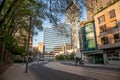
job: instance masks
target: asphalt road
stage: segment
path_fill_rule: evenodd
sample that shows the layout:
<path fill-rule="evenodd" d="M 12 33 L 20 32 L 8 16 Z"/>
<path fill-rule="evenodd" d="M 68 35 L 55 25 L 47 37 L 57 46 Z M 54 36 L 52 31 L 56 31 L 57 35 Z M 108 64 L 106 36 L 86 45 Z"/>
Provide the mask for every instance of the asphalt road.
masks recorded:
<path fill-rule="evenodd" d="M 78 75 L 66 72 L 53 69 L 48 68 L 43 65 L 48 64 L 47 62 L 41 62 L 43 63 L 35 64 L 31 65 L 29 68 L 31 72 L 32 72 L 37 79 L 38 80 L 98 80 L 96 79 L 92 78 Z"/>
<path fill-rule="evenodd" d="M 39 62 L 41 63 L 36 63 L 32 64 L 29 68 L 30 70 L 37 79 L 38 80 L 120 80 L 120 72 L 119 70 L 117 71 L 113 69 L 112 70 L 103 68 L 104 69 L 100 68 L 88 67 L 79 66 L 75 66 L 67 64 L 65 64 L 58 62 L 49 62 L 51 63 L 45 62 Z"/>

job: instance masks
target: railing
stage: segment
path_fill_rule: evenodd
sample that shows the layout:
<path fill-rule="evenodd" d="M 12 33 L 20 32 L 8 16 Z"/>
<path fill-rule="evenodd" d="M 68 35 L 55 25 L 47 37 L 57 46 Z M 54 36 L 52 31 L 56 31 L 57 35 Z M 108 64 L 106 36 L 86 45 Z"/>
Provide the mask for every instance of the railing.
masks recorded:
<path fill-rule="evenodd" d="M 99 37 L 100 36 L 104 36 L 108 34 L 112 34 L 120 31 L 119 28 L 120 27 L 112 27 L 114 28 L 109 28 L 105 31 L 100 33 Z"/>

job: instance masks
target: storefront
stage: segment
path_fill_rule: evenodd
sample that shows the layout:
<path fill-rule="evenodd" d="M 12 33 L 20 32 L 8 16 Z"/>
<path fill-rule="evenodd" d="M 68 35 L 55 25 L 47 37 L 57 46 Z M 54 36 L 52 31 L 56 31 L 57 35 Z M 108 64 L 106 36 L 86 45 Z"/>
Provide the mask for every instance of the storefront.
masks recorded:
<path fill-rule="evenodd" d="M 94 27 L 94 23 L 92 22 L 88 22 L 90 23 L 86 23 L 82 29 L 82 40 L 83 52 L 81 52 L 85 55 L 86 59 L 85 59 L 87 63 L 96 64 L 103 64 L 104 62 L 103 58 L 103 54 L 102 50 L 98 50 L 96 44 L 95 34 Z"/>
<path fill-rule="evenodd" d="M 103 53 L 104 52 L 99 50 L 99 52 L 98 54 L 98 50 L 93 50 L 95 51 L 85 51 L 83 52 L 86 57 L 86 63 L 97 64 L 104 64 Z"/>
<path fill-rule="evenodd" d="M 106 54 L 106 64 L 113 64 L 120 65 L 120 49 L 107 49 L 109 50 L 105 50 Z"/>

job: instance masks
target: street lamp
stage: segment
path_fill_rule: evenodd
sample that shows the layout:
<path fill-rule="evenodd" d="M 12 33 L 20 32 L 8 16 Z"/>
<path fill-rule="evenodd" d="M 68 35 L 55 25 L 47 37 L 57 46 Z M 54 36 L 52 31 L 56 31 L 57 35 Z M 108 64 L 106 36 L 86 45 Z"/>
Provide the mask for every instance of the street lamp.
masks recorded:
<path fill-rule="evenodd" d="M 82 28 L 80 28 L 79 31 L 79 44 L 81 56 L 81 61 L 83 56 L 82 51 L 82 40 L 81 42 L 82 37 L 82 33 L 80 32 L 82 32 Z"/>
<path fill-rule="evenodd" d="M 27 73 L 28 65 L 29 56 L 29 52 L 30 44 L 29 45 L 30 41 L 30 38 L 32 25 L 32 17 L 30 17 L 30 24 L 28 32 L 28 39 L 27 44 L 28 42 L 27 47 L 27 59 L 26 64 L 25 73 Z"/>
<path fill-rule="evenodd" d="M 64 54 L 65 56 L 66 46 L 65 37 L 63 38 L 64 46 Z"/>

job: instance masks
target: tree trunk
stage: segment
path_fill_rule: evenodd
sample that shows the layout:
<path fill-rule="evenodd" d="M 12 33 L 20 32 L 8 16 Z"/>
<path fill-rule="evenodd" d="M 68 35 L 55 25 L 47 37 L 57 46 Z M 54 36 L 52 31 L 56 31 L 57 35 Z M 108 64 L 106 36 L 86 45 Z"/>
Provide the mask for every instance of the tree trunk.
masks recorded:
<path fill-rule="evenodd" d="M 10 51 L 6 50 L 5 55 L 5 64 L 9 63 L 8 62 L 8 56 L 9 52 Z"/>
<path fill-rule="evenodd" d="M 1 58 L 0 62 L 1 60 L 0 65 L 4 64 L 3 63 L 3 61 L 5 49 L 5 41 L 3 41 L 2 44 L 2 49 Z"/>

